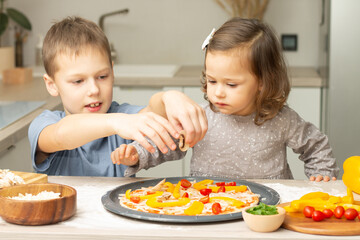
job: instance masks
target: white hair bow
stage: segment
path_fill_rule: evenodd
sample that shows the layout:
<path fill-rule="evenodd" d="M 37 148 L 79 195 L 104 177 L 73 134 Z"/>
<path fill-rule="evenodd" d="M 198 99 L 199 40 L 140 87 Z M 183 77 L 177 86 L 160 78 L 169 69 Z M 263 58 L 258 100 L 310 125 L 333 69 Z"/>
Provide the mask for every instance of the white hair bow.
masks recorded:
<path fill-rule="evenodd" d="M 205 40 L 202 45 L 202 50 L 206 50 L 205 49 L 209 43 L 209 42 L 212 38 L 215 32 L 215 28 L 213 28 L 211 32 L 207 37 Z"/>

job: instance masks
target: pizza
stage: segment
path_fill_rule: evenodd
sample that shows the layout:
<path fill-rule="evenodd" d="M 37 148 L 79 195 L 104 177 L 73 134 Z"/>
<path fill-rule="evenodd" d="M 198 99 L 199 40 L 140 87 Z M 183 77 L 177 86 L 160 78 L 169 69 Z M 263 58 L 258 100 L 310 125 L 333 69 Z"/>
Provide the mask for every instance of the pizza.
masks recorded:
<path fill-rule="evenodd" d="M 235 182 L 213 182 L 215 180 L 207 179 L 197 182 L 195 180 L 190 182 L 186 179 L 182 179 L 176 183 L 167 182 L 165 178 L 155 186 L 143 187 L 139 189 L 128 189 L 125 194 L 119 194 L 120 205 L 126 208 L 142 212 L 170 215 L 190 215 L 205 216 L 241 212 L 243 208 L 251 206 L 257 205 L 259 201 L 260 195 L 253 193 L 249 187 L 242 185 L 237 186 Z"/>

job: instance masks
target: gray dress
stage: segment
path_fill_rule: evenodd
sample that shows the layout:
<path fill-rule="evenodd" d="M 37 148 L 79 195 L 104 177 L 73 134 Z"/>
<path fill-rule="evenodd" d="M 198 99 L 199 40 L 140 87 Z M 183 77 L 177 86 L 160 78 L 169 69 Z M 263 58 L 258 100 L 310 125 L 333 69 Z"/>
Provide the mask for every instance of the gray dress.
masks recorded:
<path fill-rule="evenodd" d="M 336 177 L 339 171 L 327 137 L 317 128 L 312 124 L 303 120 L 296 112 L 287 106 L 283 107 L 279 113 L 272 119 L 259 126 L 254 124 L 255 114 L 247 116 L 228 115 L 213 112 L 207 104 L 204 108 L 208 119 L 208 130 L 204 138 L 194 146 L 190 169 L 190 176 L 221 177 L 240 179 L 292 179 L 293 177 L 286 158 L 286 147 L 292 148 L 294 152 L 299 154 L 299 159 L 304 162 L 304 170 L 307 177 L 321 175 L 325 176 Z M 148 152 L 138 144 L 134 142 L 139 154 L 139 164 L 128 168 L 124 174 L 131 175 L 142 169 L 147 169 L 166 161 L 180 159 L 186 154 L 179 150 L 171 151 L 165 155 L 157 150 L 153 155 Z"/>

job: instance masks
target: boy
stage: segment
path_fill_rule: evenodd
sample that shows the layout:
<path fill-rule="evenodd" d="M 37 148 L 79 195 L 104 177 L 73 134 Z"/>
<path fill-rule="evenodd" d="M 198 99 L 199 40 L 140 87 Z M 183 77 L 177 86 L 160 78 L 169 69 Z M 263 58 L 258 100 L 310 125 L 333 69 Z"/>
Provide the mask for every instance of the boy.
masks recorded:
<path fill-rule="evenodd" d="M 151 99 L 149 106 L 144 108 L 127 104 L 119 104 L 112 101 L 112 92 L 114 79 L 109 44 L 107 38 L 98 26 L 94 23 L 78 17 L 64 19 L 51 27 L 44 40 L 43 49 L 43 59 L 46 72 L 44 79 L 48 92 L 53 96 L 60 96 L 65 111 L 45 111 L 32 122 L 29 128 L 29 139 L 31 146 L 31 157 L 35 171 L 55 175 L 90 176 L 124 176 L 127 167 L 122 165 L 114 165 L 110 158 L 111 152 L 122 144 L 127 144 L 135 140 L 151 152 L 155 151 L 154 147 L 147 142 L 146 136 L 164 153 L 168 151 L 167 146 L 172 150 L 177 148 L 169 134 L 178 139 L 178 131 L 183 128 L 193 135 L 189 142 L 192 146 L 203 137 L 207 128 L 207 123 L 205 115 L 201 108 L 183 94 L 175 91 L 155 94 Z M 171 122 L 162 117 L 168 117 Z"/>

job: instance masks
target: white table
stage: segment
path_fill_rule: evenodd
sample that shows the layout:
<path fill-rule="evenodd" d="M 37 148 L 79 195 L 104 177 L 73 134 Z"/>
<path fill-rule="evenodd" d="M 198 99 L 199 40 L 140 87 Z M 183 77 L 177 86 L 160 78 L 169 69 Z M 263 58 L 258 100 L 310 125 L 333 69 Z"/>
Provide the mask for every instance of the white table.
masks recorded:
<path fill-rule="evenodd" d="M 138 178 L 70 177 L 49 176 L 49 182 L 65 184 L 74 187 L 77 191 L 77 214 L 68 220 L 57 224 L 42 226 L 21 226 L 7 223 L 1 219 L 0 222 L 0 239 L 107 239 L 184 239 L 219 239 L 223 240 L 228 239 L 360 239 L 360 236 L 340 237 L 336 237 L 306 234 L 296 232 L 281 228 L 278 231 L 270 233 L 259 233 L 249 230 L 246 225 L 242 220 L 237 220 L 225 222 L 194 224 L 173 224 L 150 222 L 131 219 L 116 215 L 104 209 L 100 198 L 107 192 L 121 185 L 139 180 Z M 346 195 L 346 189 L 342 181 L 325 182 L 317 183 L 308 181 L 292 180 L 253 180 L 253 181 L 270 187 L 279 192 L 282 202 L 287 202 L 298 198 L 305 193 L 312 191 L 325 191 L 333 195 Z"/>

